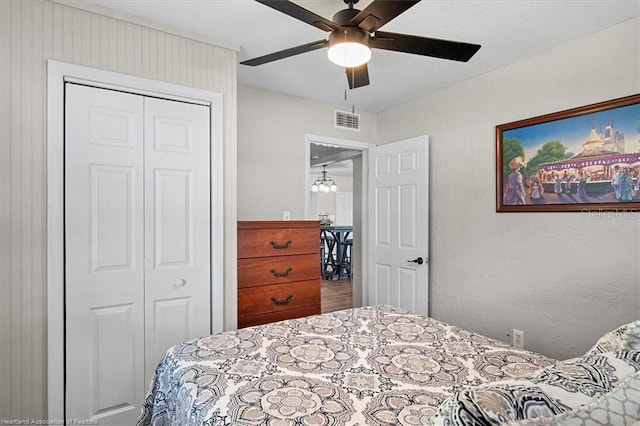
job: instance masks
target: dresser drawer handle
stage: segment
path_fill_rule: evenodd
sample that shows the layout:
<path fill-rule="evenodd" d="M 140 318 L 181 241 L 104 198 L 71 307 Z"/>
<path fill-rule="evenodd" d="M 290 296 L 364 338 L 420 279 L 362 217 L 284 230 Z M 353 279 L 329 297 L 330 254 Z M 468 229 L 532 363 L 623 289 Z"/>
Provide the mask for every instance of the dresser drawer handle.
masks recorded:
<path fill-rule="evenodd" d="M 274 296 L 271 297 L 272 302 L 277 305 L 284 305 L 289 303 L 293 297 L 293 295 L 289 294 L 285 299 L 281 300 L 279 300 Z"/>
<path fill-rule="evenodd" d="M 292 269 L 290 266 L 286 271 L 282 272 L 279 272 L 274 269 L 271 269 L 270 272 L 271 272 L 273 276 L 278 278 L 280 277 L 284 277 L 288 276 L 291 271 L 292 273 Z"/>
<path fill-rule="evenodd" d="M 285 249 L 289 247 L 292 243 L 292 241 L 291 240 L 287 240 L 284 244 L 281 245 L 277 243 L 274 241 L 270 241 L 270 245 L 275 249 Z"/>

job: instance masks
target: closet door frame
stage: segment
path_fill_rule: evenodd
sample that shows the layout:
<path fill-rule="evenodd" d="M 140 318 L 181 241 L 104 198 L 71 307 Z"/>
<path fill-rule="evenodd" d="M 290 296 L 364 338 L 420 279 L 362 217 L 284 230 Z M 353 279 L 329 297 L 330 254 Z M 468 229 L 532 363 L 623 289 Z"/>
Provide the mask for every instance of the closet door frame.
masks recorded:
<path fill-rule="evenodd" d="M 64 180 L 64 86 L 66 82 L 73 82 L 101 88 L 119 90 L 147 96 L 152 96 L 210 106 L 211 242 L 211 283 L 220 283 L 211 287 L 211 329 L 213 334 L 223 330 L 224 309 L 224 244 L 218 244 L 224 241 L 224 202 L 223 183 L 224 175 L 223 152 L 223 94 L 200 89 L 50 60 L 47 65 L 47 278 L 47 418 L 52 419 L 64 419 L 65 394 L 64 389 L 64 353 L 65 349 L 64 332 Z"/>

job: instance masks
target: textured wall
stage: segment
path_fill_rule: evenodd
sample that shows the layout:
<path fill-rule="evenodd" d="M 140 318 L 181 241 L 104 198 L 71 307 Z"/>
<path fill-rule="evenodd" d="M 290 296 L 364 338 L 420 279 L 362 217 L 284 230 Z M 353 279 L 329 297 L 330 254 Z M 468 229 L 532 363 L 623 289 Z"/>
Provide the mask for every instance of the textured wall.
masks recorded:
<path fill-rule="evenodd" d="M 0 0 L 0 419 L 40 419 L 46 416 L 46 115 L 46 59 L 52 59 L 224 93 L 224 99 L 225 194 L 233 193 L 233 203 L 226 203 L 226 216 L 233 219 L 231 230 L 235 225 L 236 52 L 200 41 L 63 5 L 40 0 Z"/>
<path fill-rule="evenodd" d="M 433 317 L 506 341 L 511 328 L 524 329 L 526 348 L 557 358 L 566 358 L 580 355 L 603 333 L 623 323 L 640 318 L 640 213 L 499 213 L 495 213 L 495 125 L 633 94 L 640 92 L 640 19 L 634 19 L 588 37 L 568 43 L 539 55 L 396 107 L 378 115 L 378 141 L 387 142 L 426 133 L 431 136 L 430 312 Z M 640 134 L 625 136 L 637 141 Z"/>

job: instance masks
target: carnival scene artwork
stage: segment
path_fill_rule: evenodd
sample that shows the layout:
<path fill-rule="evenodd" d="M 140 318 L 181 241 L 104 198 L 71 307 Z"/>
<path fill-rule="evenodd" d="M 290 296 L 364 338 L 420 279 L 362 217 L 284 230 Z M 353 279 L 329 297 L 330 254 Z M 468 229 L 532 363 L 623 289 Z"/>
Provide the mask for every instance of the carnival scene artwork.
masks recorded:
<path fill-rule="evenodd" d="M 502 163 L 502 170 L 498 172 L 502 191 L 498 204 L 504 206 L 586 205 L 590 208 L 595 208 L 599 205 L 624 205 L 628 207 L 630 203 L 640 203 L 640 103 L 635 103 L 588 113 L 580 114 L 502 130 L 498 127 L 499 158 Z"/>

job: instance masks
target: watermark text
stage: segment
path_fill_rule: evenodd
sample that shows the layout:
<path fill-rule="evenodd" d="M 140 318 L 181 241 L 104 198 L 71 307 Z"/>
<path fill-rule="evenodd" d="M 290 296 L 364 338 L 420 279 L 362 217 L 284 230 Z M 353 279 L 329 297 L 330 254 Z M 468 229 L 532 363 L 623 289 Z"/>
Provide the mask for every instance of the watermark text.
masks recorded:
<path fill-rule="evenodd" d="M 581 215 L 583 218 L 594 219 L 640 219 L 640 211 L 628 210 L 620 209 L 622 210 L 582 210 Z"/>
<path fill-rule="evenodd" d="M 66 421 L 61 419 L 0 419 L 0 425 L 97 425 L 100 423 L 96 420 L 86 419 L 67 419 Z"/>

